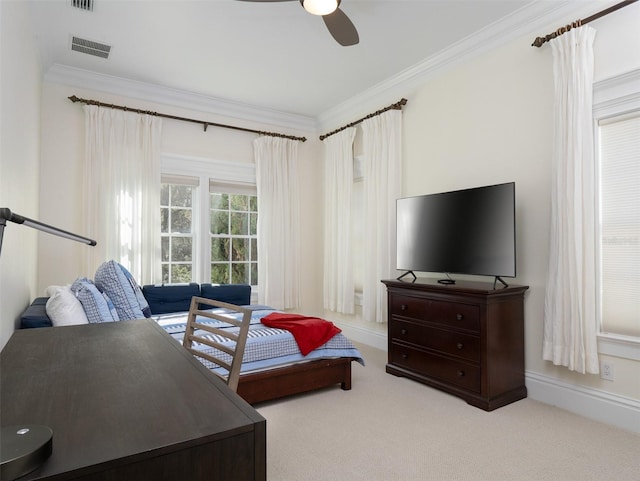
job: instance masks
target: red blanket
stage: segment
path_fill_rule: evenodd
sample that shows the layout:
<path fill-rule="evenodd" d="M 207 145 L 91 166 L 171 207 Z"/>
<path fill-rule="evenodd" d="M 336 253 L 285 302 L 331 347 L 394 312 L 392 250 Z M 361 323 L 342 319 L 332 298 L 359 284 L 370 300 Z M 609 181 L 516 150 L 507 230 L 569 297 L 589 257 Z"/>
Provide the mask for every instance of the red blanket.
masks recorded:
<path fill-rule="evenodd" d="M 265 326 L 287 330 L 292 334 L 297 343 L 302 354 L 305 356 L 310 352 L 329 341 L 333 337 L 342 331 L 329 321 L 314 317 L 309 317 L 297 314 L 285 313 L 279 313 L 275 312 L 264 317 L 260 320 Z"/>

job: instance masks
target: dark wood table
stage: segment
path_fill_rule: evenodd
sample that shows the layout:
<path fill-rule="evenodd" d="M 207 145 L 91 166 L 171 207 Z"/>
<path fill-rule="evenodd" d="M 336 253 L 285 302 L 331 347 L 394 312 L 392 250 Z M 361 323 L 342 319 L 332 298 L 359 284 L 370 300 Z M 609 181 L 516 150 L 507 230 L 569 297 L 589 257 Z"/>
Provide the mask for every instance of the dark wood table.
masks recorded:
<path fill-rule="evenodd" d="M 15 332 L 1 353 L 1 426 L 24 424 L 47 425 L 53 430 L 53 453 L 44 464 L 21 480 L 43 479 L 122 480 L 266 480 L 266 420 L 191 355 L 151 319 L 75 326 L 21 330 Z"/>

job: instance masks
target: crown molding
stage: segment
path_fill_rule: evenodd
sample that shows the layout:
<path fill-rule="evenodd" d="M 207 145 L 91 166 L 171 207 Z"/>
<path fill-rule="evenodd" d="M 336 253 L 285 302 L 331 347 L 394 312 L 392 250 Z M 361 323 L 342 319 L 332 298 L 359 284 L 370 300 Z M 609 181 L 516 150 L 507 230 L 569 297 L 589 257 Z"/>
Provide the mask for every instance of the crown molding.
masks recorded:
<path fill-rule="evenodd" d="M 112 94 L 178 107 L 251 122 L 281 127 L 308 135 L 316 132 L 316 122 L 314 118 L 254 106 L 228 100 L 162 86 L 104 74 L 59 64 L 53 64 L 44 75 L 44 81 L 99 91 Z"/>
<path fill-rule="evenodd" d="M 618 101 L 628 102 L 633 98 L 638 98 L 640 94 L 640 69 L 636 69 L 619 75 L 601 80 L 594 83 L 593 94 L 593 100 L 594 108 L 600 108 L 609 104 Z"/>
<path fill-rule="evenodd" d="M 409 68 L 313 118 L 255 106 L 166 87 L 57 64 L 52 65 L 44 76 L 44 81 L 100 91 L 222 116 L 250 122 L 282 127 L 312 137 L 319 131 L 326 131 L 357 118 L 409 94 L 435 76 L 455 66 L 468 61 L 522 36 L 533 33 L 530 39 L 543 34 L 542 29 L 567 23 L 568 19 L 579 18 L 579 14 L 591 15 L 602 2 L 591 1 L 534 1 L 504 18 Z"/>
<path fill-rule="evenodd" d="M 428 58 L 350 99 L 324 112 L 317 117 L 318 130 L 324 131 L 336 128 L 336 126 L 360 117 L 368 112 L 388 103 L 397 101 L 401 97 L 409 97 L 410 93 L 425 83 L 430 79 L 455 66 L 468 61 L 518 38 L 531 34 L 531 41 L 537 36 L 547 33 L 541 31 L 551 25 L 565 25 L 568 17 L 575 21 L 575 14 L 585 12 L 590 15 L 601 3 L 592 0 L 585 2 L 568 1 L 556 2 L 543 1 L 533 2 Z"/>

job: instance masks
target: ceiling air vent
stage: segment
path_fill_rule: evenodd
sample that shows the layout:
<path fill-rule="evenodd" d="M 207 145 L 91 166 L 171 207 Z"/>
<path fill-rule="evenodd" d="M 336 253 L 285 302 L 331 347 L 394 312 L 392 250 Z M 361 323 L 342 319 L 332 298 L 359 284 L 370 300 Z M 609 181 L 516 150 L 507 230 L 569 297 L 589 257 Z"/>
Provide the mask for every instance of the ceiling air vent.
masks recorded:
<path fill-rule="evenodd" d="M 99 57 L 107 59 L 111 50 L 111 46 L 88 40 L 73 36 L 72 38 L 71 49 L 75 51 Z"/>
<path fill-rule="evenodd" d="M 94 0 L 71 0 L 71 6 L 82 10 L 89 11 L 93 11 Z"/>

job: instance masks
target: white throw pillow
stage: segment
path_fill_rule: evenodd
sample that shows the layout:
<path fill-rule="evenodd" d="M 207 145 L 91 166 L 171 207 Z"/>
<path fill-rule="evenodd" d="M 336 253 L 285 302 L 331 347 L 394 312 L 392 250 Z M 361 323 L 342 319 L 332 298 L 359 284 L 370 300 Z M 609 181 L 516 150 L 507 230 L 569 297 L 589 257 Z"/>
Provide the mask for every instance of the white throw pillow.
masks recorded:
<path fill-rule="evenodd" d="M 50 286 L 46 289 L 46 293 L 49 297 L 46 304 L 46 312 L 52 322 L 52 326 L 61 326 L 83 324 L 88 324 L 88 319 L 82 305 L 70 289 L 70 285 L 65 286 Z"/>

